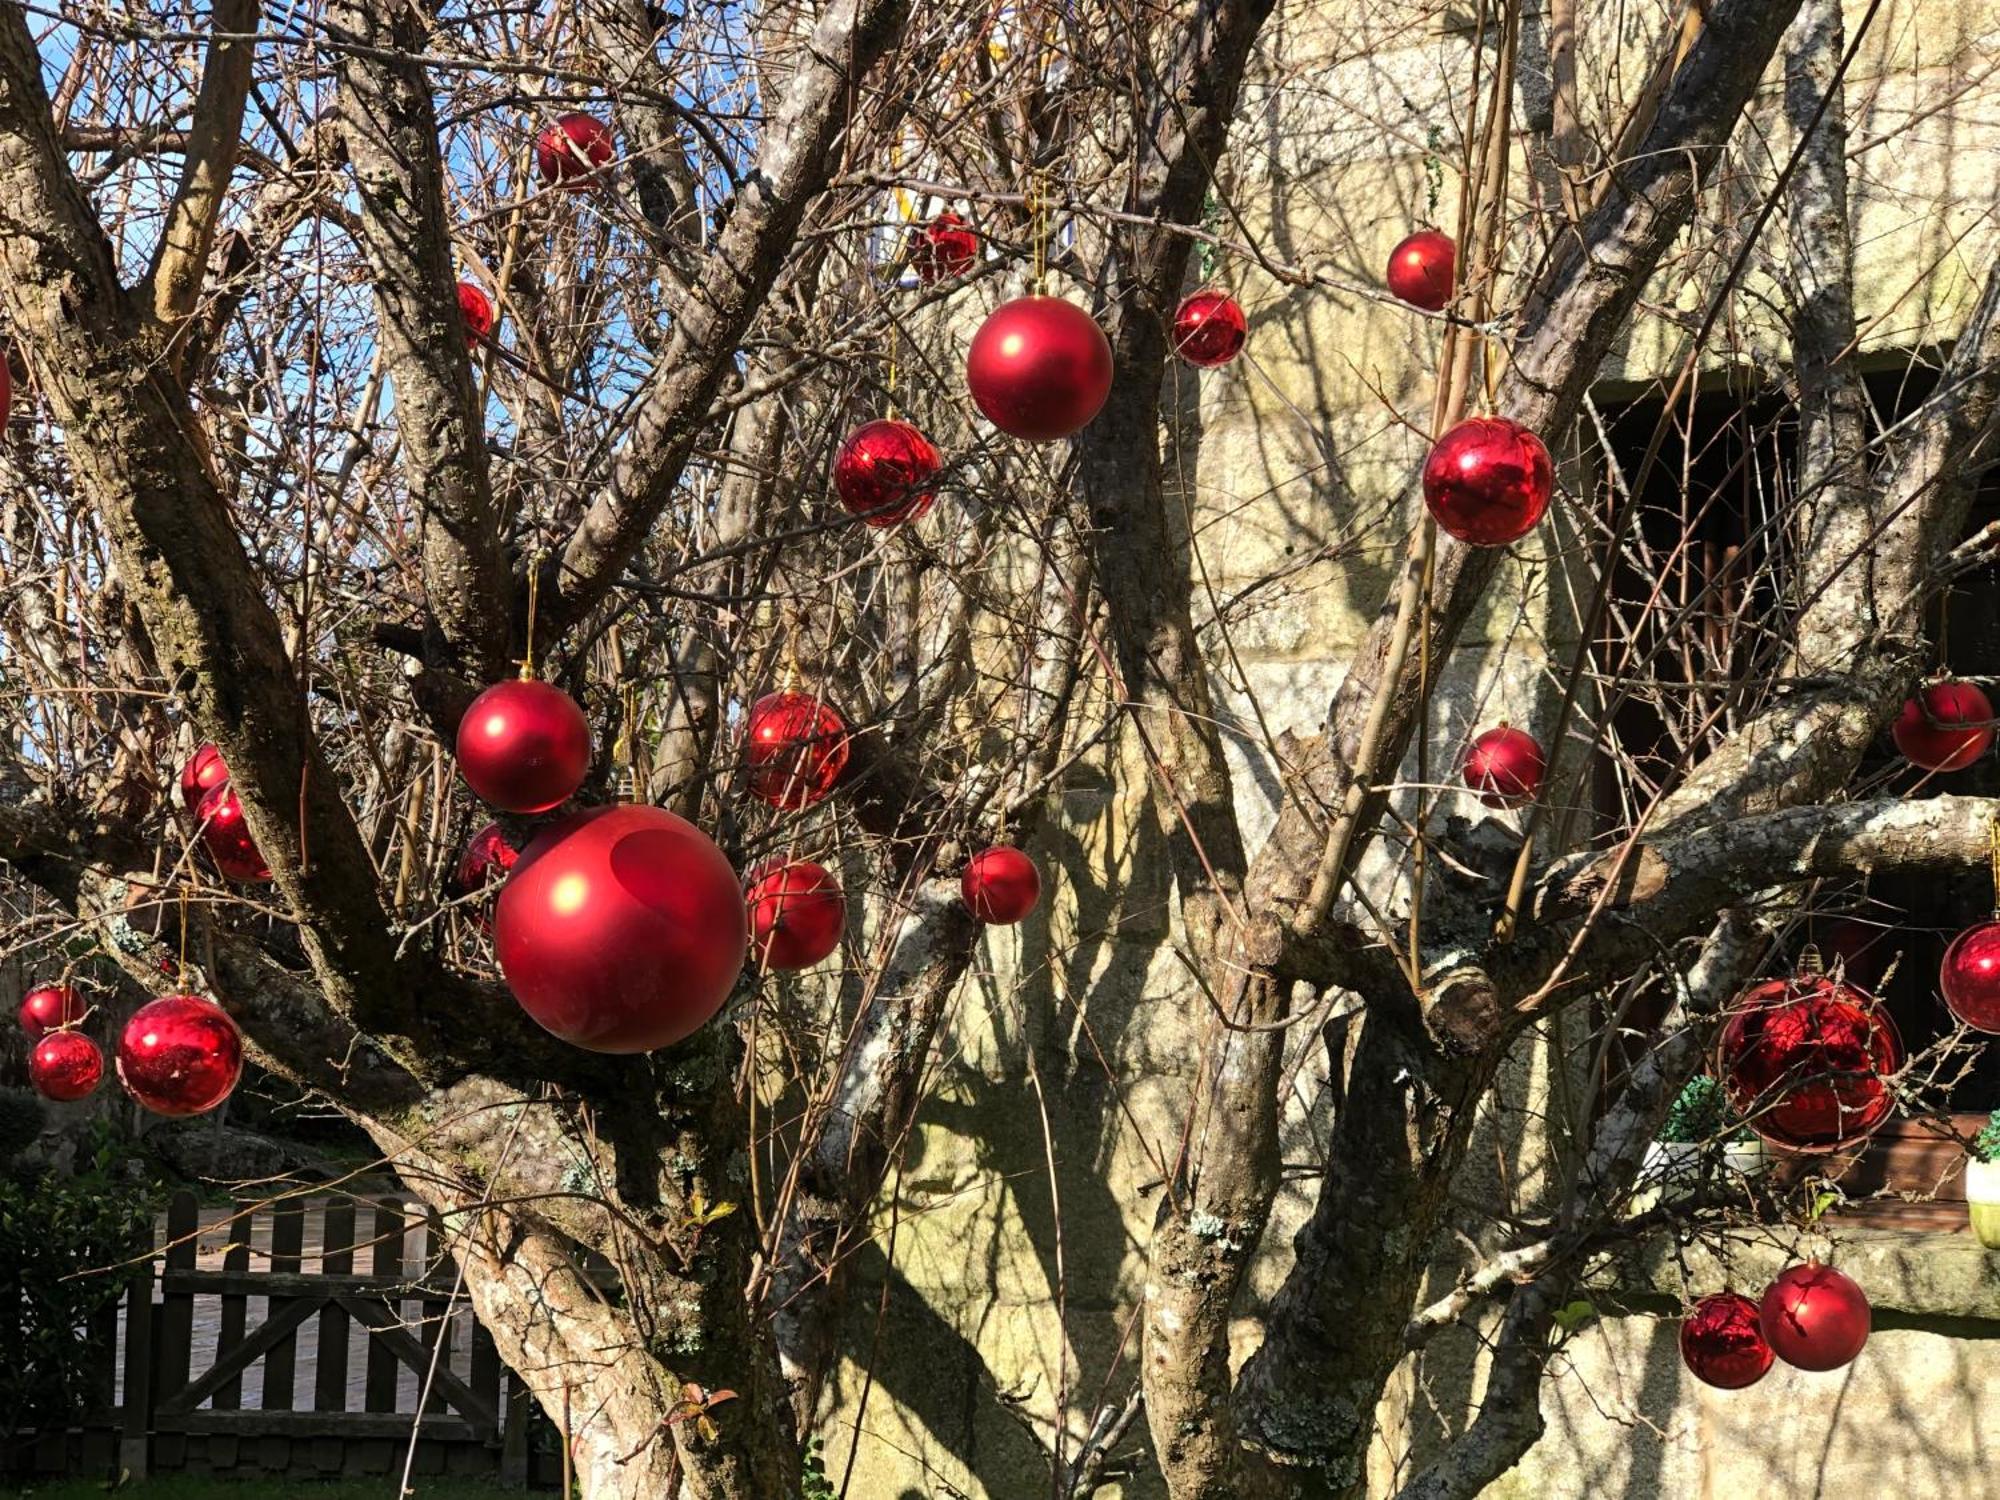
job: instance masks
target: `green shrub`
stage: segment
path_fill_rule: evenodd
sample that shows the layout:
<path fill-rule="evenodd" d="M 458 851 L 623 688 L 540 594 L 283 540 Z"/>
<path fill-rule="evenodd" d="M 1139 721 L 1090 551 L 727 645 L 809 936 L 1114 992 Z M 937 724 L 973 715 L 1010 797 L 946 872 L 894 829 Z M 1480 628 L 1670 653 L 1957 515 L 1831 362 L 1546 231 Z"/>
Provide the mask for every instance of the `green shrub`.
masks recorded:
<path fill-rule="evenodd" d="M 1980 1161 L 1990 1163 L 2000 1161 L 2000 1110 L 1995 1110 L 1989 1116 L 1987 1122 L 1975 1137 L 1972 1148 L 1973 1155 Z"/>
<path fill-rule="evenodd" d="M 1691 1078 L 1668 1109 L 1656 1138 L 1662 1143 L 1700 1143 L 1713 1141 L 1722 1135 L 1731 1118 L 1725 1092 L 1720 1082 L 1705 1074 Z"/>

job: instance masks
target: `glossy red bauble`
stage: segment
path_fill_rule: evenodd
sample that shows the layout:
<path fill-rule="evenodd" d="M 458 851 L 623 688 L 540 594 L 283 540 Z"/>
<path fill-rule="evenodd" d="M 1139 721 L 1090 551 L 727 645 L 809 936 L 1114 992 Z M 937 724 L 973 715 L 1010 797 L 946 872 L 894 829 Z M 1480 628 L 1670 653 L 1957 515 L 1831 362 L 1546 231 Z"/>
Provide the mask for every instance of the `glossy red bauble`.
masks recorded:
<path fill-rule="evenodd" d="M 1993 709 L 1987 694 L 1969 682 L 1947 681 L 1928 685 L 1905 703 L 1891 731 L 1897 750 L 1909 761 L 1928 772 L 1961 771 L 1979 759 L 1994 742 Z"/>
<path fill-rule="evenodd" d="M 1736 1293 L 1716 1293 L 1700 1300 L 1682 1323 L 1678 1344 L 1684 1364 L 1696 1378 L 1713 1387 L 1732 1391 L 1753 1385 L 1765 1375 L 1774 1361 L 1774 1353 L 1762 1330 L 1758 1304 Z"/>
<path fill-rule="evenodd" d="M 1228 363 L 1241 352 L 1247 337 L 1247 320 L 1243 308 L 1234 298 L 1219 290 L 1207 289 L 1190 294 L 1175 311 L 1172 327 L 1173 352 L 1184 361 L 1198 367 L 1214 367 Z"/>
<path fill-rule="evenodd" d="M 963 274 L 975 265 L 979 252 L 979 239 L 958 214 L 946 211 L 913 235 L 909 253 L 910 262 L 922 283 L 927 285 Z"/>
<path fill-rule="evenodd" d="M 531 1017 L 557 1037 L 588 1050 L 619 1054 L 650 1051 L 680 1041 L 712 1018 L 725 1002 L 745 963 L 748 941 L 744 899 L 737 875 L 716 845 L 696 826 L 664 809 L 628 803 L 564 817 L 530 842 L 501 892 L 494 919 L 494 946 L 508 986 Z"/>
<path fill-rule="evenodd" d="M 1455 426 L 1433 445 L 1422 472 L 1425 502 L 1440 528 L 1464 543 L 1489 546 L 1508 544 L 1526 535 L 1544 517 L 1553 494 L 1553 464 L 1543 440 L 1528 428 L 1507 418 L 1471 418 Z"/>
<path fill-rule="evenodd" d="M 149 1111 L 167 1116 L 181 1117 L 206 1113 L 221 1104 L 236 1087 L 243 1065 L 242 1040 L 235 1022 L 213 1001 L 183 993 L 155 1000 L 137 1010 L 124 1026 L 117 1048 L 115 1069 L 128 1094 Z"/>
<path fill-rule="evenodd" d="M 1022 850 L 1009 846 L 993 846 L 973 856 L 961 878 L 962 902 L 980 922 L 990 925 L 1011 925 L 1020 921 L 1036 907 L 1040 892 L 1040 876 L 1035 864 Z"/>
<path fill-rule="evenodd" d="M 461 771 L 472 790 L 490 805 L 519 814 L 540 813 L 558 806 L 574 793 L 587 773 L 591 755 L 591 733 L 581 709 L 568 694 L 546 682 L 524 679 L 499 682 L 482 693 L 467 709 L 457 731 L 456 749 Z"/>
<path fill-rule="evenodd" d="M 1891 1079 L 1905 1061 L 1900 1035 L 1886 1012 L 1865 992 L 1821 974 L 1758 983 L 1738 998 L 1718 1041 L 1718 1071 L 1735 1110 L 1766 1140 L 1785 1149 L 1806 1152 L 1835 1150 L 1863 1139 L 1886 1119 L 1896 1103 Z"/>
<path fill-rule="evenodd" d="M 226 764 L 218 748 L 212 743 L 201 744 L 180 772 L 179 783 L 183 806 L 191 812 L 196 810 L 204 794 L 213 789 L 227 785 L 229 775 Z"/>
<path fill-rule="evenodd" d="M 271 880 L 271 873 L 245 823 L 240 798 L 226 784 L 204 793 L 194 812 L 201 827 L 204 844 L 219 871 L 226 879 L 244 883 L 261 883 Z"/>
<path fill-rule="evenodd" d="M 1386 276 L 1387 285 L 1392 294 L 1404 302 L 1428 311 L 1441 311 L 1450 300 L 1455 266 L 1455 243 L 1450 237 L 1437 230 L 1420 230 L 1406 237 L 1391 251 Z"/>
<path fill-rule="evenodd" d="M 1532 801 L 1541 787 L 1546 767 L 1544 752 L 1536 740 L 1523 731 L 1503 725 L 1479 734 L 1470 745 L 1462 773 L 1466 785 L 1479 793 L 1482 804 L 1497 808 L 1517 807 Z"/>
<path fill-rule="evenodd" d="M 520 850 L 509 838 L 498 823 L 489 823 L 470 837 L 447 883 L 447 893 L 455 899 L 469 895 L 500 879 L 513 870 L 520 856 Z"/>
<path fill-rule="evenodd" d="M 1775 1279 L 1765 1293 L 1760 1306 L 1761 1331 L 1778 1358 L 1801 1370 L 1829 1371 L 1850 1363 L 1864 1348 L 1871 1330 L 1871 1309 L 1866 1295 L 1852 1279 L 1830 1267 L 1809 1263 L 1789 1267 Z"/>
<path fill-rule="evenodd" d="M 610 126 L 584 112 L 569 112 L 541 132 L 536 143 L 536 163 L 542 181 L 549 186 L 562 186 L 571 191 L 585 190 L 602 180 L 601 169 L 610 162 L 613 152 L 613 140 Z"/>
<path fill-rule="evenodd" d="M 967 355 L 967 378 L 972 397 L 983 414 L 1004 433 L 1031 441 L 1051 441 L 1071 436 L 1095 418 L 1109 396 L 1113 377 L 1112 349 L 1100 327 L 1084 310 L 1060 298 L 1032 296 L 1005 303 L 989 316 L 974 336 Z"/>
<path fill-rule="evenodd" d="M 905 421 L 877 418 L 854 429 L 843 442 L 834 463 L 833 478 L 843 508 L 872 526 L 884 527 L 925 514 L 936 497 L 930 485 L 942 466 L 938 451 L 918 428 Z"/>
<path fill-rule="evenodd" d="M 773 861 L 751 872 L 747 895 L 752 956 L 766 969 L 796 970 L 814 965 L 838 949 L 845 923 L 845 899 L 832 874 L 815 861 Z"/>
<path fill-rule="evenodd" d="M 79 1100 L 94 1092 L 104 1073 L 102 1052 L 95 1041 L 76 1030 L 51 1031 L 39 1040 L 31 1052 L 28 1068 L 30 1084 L 44 1097 L 61 1103 Z"/>
<path fill-rule="evenodd" d="M 1962 931 L 1947 948 L 1940 967 L 1940 988 L 1946 1005 L 1955 1017 L 1969 1027 L 1991 1034 L 2000 1034 L 2000 920 L 1989 920 Z"/>
<path fill-rule="evenodd" d="M 31 1039 L 62 1027 L 73 1025 L 84 1018 L 87 1008 L 82 996 L 68 984 L 37 986 L 25 995 L 18 1010 L 18 1018 L 23 1029 Z"/>
<path fill-rule="evenodd" d="M 745 753 L 751 793 L 771 806 L 797 810 L 817 803 L 833 790 L 848 762 L 851 747 L 845 719 L 831 706 L 810 693 L 778 692 L 758 698 L 747 714 Z"/>
<path fill-rule="evenodd" d="M 494 325 L 494 311 L 492 302 L 482 288 L 468 281 L 462 281 L 457 284 L 457 300 L 468 335 L 468 344 L 475 346 L 492 332 Z"/>

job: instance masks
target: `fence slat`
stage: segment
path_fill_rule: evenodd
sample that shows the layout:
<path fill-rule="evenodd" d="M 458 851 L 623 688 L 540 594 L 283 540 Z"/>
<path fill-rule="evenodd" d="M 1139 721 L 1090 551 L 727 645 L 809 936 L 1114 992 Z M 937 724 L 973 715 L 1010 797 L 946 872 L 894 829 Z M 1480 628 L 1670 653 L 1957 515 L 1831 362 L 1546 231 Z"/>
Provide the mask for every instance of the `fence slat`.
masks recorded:
<path fill-rule="evenodd" d="M 152 1384 L 155 1401 L 178 1393 L 189 1384 L 194 1308 L 194 1295 L 167 1290 L 163 1294 Z M 193 1268 L 196 1255 L 195 1236 L 198 1224 L 198 1204 L 192 1192 L 183 1189 L 172 1195 L 167 1211 L 165 1273 Z"/>
<path fill-rule="evenodd" d="M 493 1339 L 482 1323 L 475 1318 L 471 1324 L 469 1374 L 468 1384 L 478 1398 L 497 1412 L 501 1412 L 501 1363 Z M 489 1442 L 500 1438 L 500 1432 L 493 1430 L 484 1434 Z"/>
<path fill-rule="evenodd" d="M 428 1359 L 436 1359 L 439 1374 L 450 1372 L 451 1332 L 448 1314 L 452 1304 L 446 1299 L 433 1296 L 422 1303 L 422 1340 L 427 1358 L 426 1369 L 418 1371 L 420 1393 L 429 1368 Z M 449 1287 L 451 1280 L 451 1263 L 445 1251 L 446 1244 L 442 1219 L 433 1208 L 425 1216 L 424 1282 Z M 440 1383 L 432 1380 L 429 1400 L 421 1407 L 426 1413 L 443 1414 L 447 1409 Z"/>
<path fill-rule="evenodd" d="M 324 1412 L 340 1412 L 346 1409 L 346 1395 L 350 1320 L 345 1309 L 330 1301 L 320 1314 L 317 1328 L 314 1409 Z M 327 1205 L 322 1226 L 322 1270 L 330 1275 L 347 1275 L 352 1273 L 355 1214 L 353 1202 L 344 1198 Z"/>
<path fill-rule="evenodd" d="M 372 1270 L 377 1277 L 403 1274 L 405 1223 L 400 1200 L 387 1198 L 376 1201 L 372 1216 Z M 397 1404 L 398 1361 L 378 1327 L 368 1344 L 364 1390 L 364 1409 L 369 1412 L 395 1412 Z M 401 1302 L 392 1298 L 385 1303 L 393 1318 L 401 1317 Z"/>
<path fill-rule="evenodd" d="M 154 1266 L 150 1256 L 136 1273 L 127 1293 L 122 1404 L 122 1427 L 119 1454 L 120 1467 L 139 1480 L 148 1476 L 149 1468 L 155 1310 L 153 1302 Z"/>
<path fill-rule="evenodd" d="M 211 1391 L 211 1404 L 215 1410 L 240 1409 L 242 1391 L 241 1364 L 231 1358 L 244 1340 L 247 1317 L 247 1295 L 237 1292 L 221 1296 L 214 1370 L 226 1370 L 230 1372 L 225 1378 L 204 1381 Z M 248 1204 L 237 1204 L 225 1228 L 229 1238 L 224 1254 L 223 1268 L 226 1275 L 247 1278 L 250 1266 L 250 1242 L 255 1221 L 253 1207 Z"/>
<path fill-rule="evenodd" d="M 301 1271 L 304 1227 L 304 1201 L 295 1198 L 279 1203 L 273 1211 L 270 1270 L 274 1275 L 296 1275 Z M 295 1332 L 288 1332 L 269 1347 L 264 1358 L 264 1372 L 260 1408 L 266 1410 L 289 1410 L 293 1407 L 297 1341 Z M 274 1294 L 268 1300 L 268 1318 L 276 1322 L 294 1305 L 292 1299 Z"/>

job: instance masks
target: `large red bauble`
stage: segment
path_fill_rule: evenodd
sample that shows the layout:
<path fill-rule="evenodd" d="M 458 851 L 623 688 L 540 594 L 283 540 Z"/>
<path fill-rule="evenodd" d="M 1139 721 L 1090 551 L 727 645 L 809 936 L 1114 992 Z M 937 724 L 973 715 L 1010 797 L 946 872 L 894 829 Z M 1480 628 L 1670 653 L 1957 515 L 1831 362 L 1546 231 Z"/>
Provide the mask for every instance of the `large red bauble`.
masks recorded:
<path fill-rule="evenodd" d="M 475 346 L 492 332 L 494 325 L 494 309 L 491 301 L 482 288 L 468 281 L 462 281 L 457 284 L 457 300 L 467 331 L 469 345 Z"/>
<path fill-rule="evenodd" d="M 1957 1019 L 1978 1031 L 2000 1035 L 2000 920 L 1988 920 L 1962 931 L 1950 944 L 1943 957 L 1940 970 L 1940 987 L 1946 1006 Z"/>
<path fill-rule="evenodd" d="M 1428 311 L 1441 311 L 1450 300 L 1455 266 L 1455 243 L 1450 237 L 1437 230 L 1420 230 L 1406 237 L 1391 251 L 1386 276 L 1387 285 L 1392 294 L 1404 302 Z"/>
<path fill-rule="evenodd" d="M 247 828 L 238 796 L 225 784 L 205 792 L 194 810 L 201 827 L 203 842 L 221 874 L 228 880 L 247 883 L 268 882 L 272 875 Z"/>
<path fill-rule="evenodd" d="M 1800 1370 L 1827 1371 L 1849 1364 L 1866 1344 L 1871 1328 L 1871 1310 L 1867 1297 L 1853 1280 L 1830 1267 L 1809 1263 L 1789 1267 L 1775 1279 L 1765 1293 L 1759 1310 L 1762 1333 L 1777 1356 Z"/>
<path fill-rule="evenodd" d="M 846 920 L 844 897 L 832 874 L 815 861 L 773 861 L 751 872 L 747 895 L 752 955 L 767 969 L 797 970 L 816 964 L 838 948 Z"/>
<path fill-rule="evenodd" d="M 540 132 L 536 144 L 536 163 L 542 181 L 549 186 L 562 186 L 570 191 L 586 190 L 602 180 L 601 168 L 610 162 L 613 152 L 613 138 L 609 126 L 587 113 L 570 111 Z"/>
<path fill-rule="evenodd" d="M 918 428 L 904 421 L 877 418 L 854 429 L 843 442 L 835 461 L 833 474 L 836 491 L 844 508 L 870 525 L 882 528 L 926 513 L 936 497 L 930 484 L 942 466 L 938 450 Z"/>
<path fill-rule="evenodd" d="M 1810 1152 L 1838 1149 L 1864 1138 L 1886 1119 L 1896 1103 L 1890 1079 L 1903 1065 L 1903 1046 L 1893 1021 L 1866 992 L 1820 974 L 1758 983 L 1739 998 L 1723 1030 L 1718 1047 L 1718 1070 L 1735 1109 L 1763 1138 L 1787 1150 Z"/>
<path fill-rule="evenodd" d="M 38 986 L 26 994 L 18 1010 L 18 1018 L 23 1029 L 31 1039 L 40 1038 L 44 1033 L 80 1022 L 88 1010 L 83 998 L 73 987 L 66 984 Z"/>
<path fill-rule="evenodd" d="M 206 792 L 227 785 L 229 775 L 226 764 L 218 748 L 212 743 L 201 744 L 180 772 L 179 783 L 183 804 L 191 813 L 195 810 Z"/>
<path fill-rule="evenodd" d="M 1906 701 L 1892 729 L 1893 742 L 1904 757 L 1922 769 L 1935 772 L 1962 770 L 1979 759 L 1994 742 L 1993 709 L 1987 694 L 1969 682 L 1947 681 L 1931 684 Z"/>
<path fill-rule="evenodd" d="M 560 805 L 576 791 L 590 766 L 591 747 L 590 729 L 581 709 L 568 694 L 550 684 L 522 678 L 500 682 L 484 691 L 467 709 L 458 727 L 456 749 L 462 773 L 474 792 L 491 805 L 519 814 L 542 813 Z"/>
<path fill-rule="evenodd" d="M 848 728 L 840 713 L 811 693 L 779 692 L 761 696 L 748 711 L 746 731 L 746 759 L 751 793 L 774 808 L 797 809 L 815 804 L 831 792 L 850 759 Z"/>
<path fill-rule="evenodd" d="M 1188 296 L 1175 311 L 1172 328 L 1173 350 L 1182 360 L 1198 367 L 1214 367 L 1228 363 L 1240 353 L 1247 339 L 1247 319 L 1241 305 L 1225 292 L 1205 288 Z"/>
<path fill-rule="evenodd" d="M 909 259 L 921 282 L 927 285 L 963 274 L 975 265 L 979 251 L 979 239 L 958 214 L 946 211 L 915 234 L 910 245 Z"/>
<path fill-rule="evenodd" d="M 226 1099 L 239 1081 L 243 1063 L 242 1040 L 236 1024 L 220 1006 L 204 998 L 183 994 L 156 999 L 136 1011 L 125 1025 L 117 1047 L 116 1070 L 125 1090 L 141 1105 L 154 1113 L 176 1117 L 196 1115 L 212 1110 Z"/>
<path fill-rule="evenodd" d="M 994 846 L 974 855 L 961 877 L 961 894 L 964 904 L 980 922 L 990 925 L 1013 925 L 1032 912 L 1040 897 L 1040 879 L 1037 867 L 1023 851 L 1010 846 Z"/>
<path fill-rule="evenodd" d="M 1546 514 L 1553 492 L 1553 464 L 1546 446 L 1536 434 L 1518 422 L 1497 418 L 1471 418 L 1450 429 L 1432 448 L 1421 473 L 1425 500 L 1438 525 L 1453 537 L 1475 545 L 1505 545 L 1524 537 Z"/>
<path fill-rule="evenodd" d="M 561 819 L 531 841 L 501 892 L 494 920 L 494 944 L 506 982 L 528 1015 L 557 1037 L 587 1050 L 624 1054 L 650 1051 L 683 1040 L 714 1016 L 727 999 L 745 963 L 748 940 L 744 899 L 737 875 L 716 845 L 693 824 L 662 808 L 630 804 L 595 809 Z"/>
<path fill-rule="evenodd" d="M 44 1097 L 60 1102 L 78 1101 L 95 1091 L 103 1075 L 103 1054 L 94 1040 L 76 1030 L 57 1030 L 44 1035 L 31 1051 L 28 1068 L 30 1084 Z"/>
<path fill-rule="evenodd" d="M 1100 327 L 1083 309 L 1056 297 L 1032 296 L 1005 303 L 986 319 L 972 340 L 967 356 L 967 378 L 972 397 L 983 414 L 1003 432 L 1031 441 L 1051 441 L 1071 436 L 1094 418 L 1108 399 L 1114 373 L 1110 345 Z"/>
<path fill-rule="evenodd" d="M 1523 731 L 1503 725 L 1482 733 L 1471 742 L 1462 772 L 1466 785 L 1479 793 L 1482 804 L 1498 808 L 1516 807 L 1532 801 L 1540 789 L 1546 770 L 1544 751 L 1534 738 Z"/>
<path fill-rule="evenodd" d="M 1758 1304 L 1739 1294 L 1724 1292 L 1702 1298 L 1682 1323 L 1678 1344 L 1685 1365 L 1696 1378 L 1713 1387 L 1732 1391 L 1753 1385 L 1765 1375 L 1774 1361 L 1774 1353 L 1762 1330 Z"/>

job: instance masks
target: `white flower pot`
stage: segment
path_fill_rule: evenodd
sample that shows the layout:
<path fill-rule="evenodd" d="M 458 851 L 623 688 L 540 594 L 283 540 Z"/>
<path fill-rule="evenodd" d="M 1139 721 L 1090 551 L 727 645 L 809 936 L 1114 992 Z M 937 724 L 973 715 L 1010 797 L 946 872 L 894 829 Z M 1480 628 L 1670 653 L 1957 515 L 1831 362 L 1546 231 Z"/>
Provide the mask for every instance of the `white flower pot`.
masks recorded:
<path fill-rule="evenodd" d="M 1981 1244 L 1989 1248 L 2000 1248 L 2000 1163 L 1968 1159 L 1965 1170 L 1964 1182 L 1971 1225 Z"/>
<path fill-rule="evenodd" d="M 1746 1140 L 1732 1141 L 1726 1144 L 1723 1151 L 1723 1161 L 1730 1175 L 1743 1179 L 1754 1179 L 1771 1170 L 1775 1162 L 1775 1157 L 1769 1146 L 1760 1138 L 1754 1136 Z"/>
<path fill-rule="evenodd" d="M 1701 1174 L 1701 1147 L 1697 1142 L 1649 1142 L 1636 1181 L 1629 1211 L 1635 1214 L 1644 1213 L 1664 1202 L 1671 1203 L 1688 1197 L 1698 1187 Z"/>

